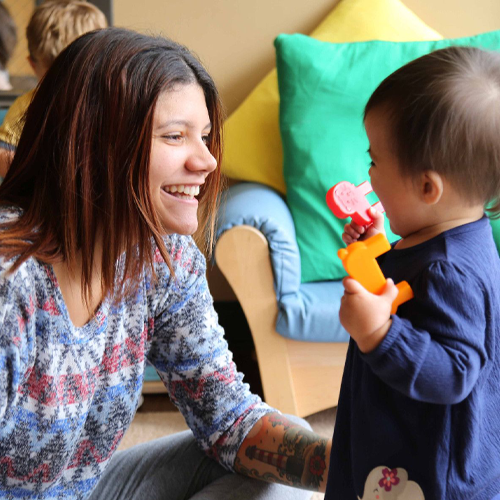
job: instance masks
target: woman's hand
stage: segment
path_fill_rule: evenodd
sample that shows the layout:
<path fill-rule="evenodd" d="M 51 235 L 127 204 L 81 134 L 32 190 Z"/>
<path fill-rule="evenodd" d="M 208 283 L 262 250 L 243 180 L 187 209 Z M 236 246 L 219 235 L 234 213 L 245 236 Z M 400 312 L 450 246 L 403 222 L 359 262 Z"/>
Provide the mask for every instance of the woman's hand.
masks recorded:
<path fill-rule="evenodd" d="M 372 224 L 368 226 L 361 226 L 352 221 L 344 226 L 344 232 L 342 236 L 342 239 L 346 245 L 348 245 L 357 241 L 361 241 L 381 232 L 385 234 L 384 223 L 384 215 L 372 207 L 369 211 L 369 213 L 373 220 Z"/>
<path fill-rule="evenodd" d="M 343 281 L 345 291 L 341 301 L 339 316 L 342 325 L 356 342 L 360 350 L 365 353 L 372 351 L 382 342 L 390 328 L 392 321 L 390 317 L 392 304 L 399 292 L 392 279 L 387 279 L 383 292 L 379 295 L 369 293 L 359 282 L 347 276 Z"/>

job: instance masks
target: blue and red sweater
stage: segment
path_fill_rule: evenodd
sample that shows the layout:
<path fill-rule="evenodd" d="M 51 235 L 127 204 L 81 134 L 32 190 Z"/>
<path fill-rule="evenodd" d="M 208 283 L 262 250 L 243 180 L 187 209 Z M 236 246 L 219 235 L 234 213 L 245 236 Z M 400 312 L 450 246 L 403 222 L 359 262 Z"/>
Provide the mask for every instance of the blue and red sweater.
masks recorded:
<path fill-rule="evenodd" d="M 252 394 L 236 369 L 215 312 L 205 277 L 206 261 L 190 237 L 173 235 L 166 238 L 175 273 L 174 279 L 158 251 L 155 257 L 156 282 L 144 275 L 136 294 L 116 305 L 104 299 L 92 320 L 79 329 L 72 324 L 51 266 L 31 258 L 12 274 L 7 273 L 13 263 L 0 259 L 0 497 L 7 499 L 84 499 L 89 496 L 134 417 L 141 391 L 146 358 L 154 365 L 165 384 L 172 399 L 184 416 L 201 447 L 228 469 L 232 469 L 236 454 L 247 433 L 262 416 L 273 410 Z M 14 215 L 4 209 L 0 211 L 0 222 Z"/>

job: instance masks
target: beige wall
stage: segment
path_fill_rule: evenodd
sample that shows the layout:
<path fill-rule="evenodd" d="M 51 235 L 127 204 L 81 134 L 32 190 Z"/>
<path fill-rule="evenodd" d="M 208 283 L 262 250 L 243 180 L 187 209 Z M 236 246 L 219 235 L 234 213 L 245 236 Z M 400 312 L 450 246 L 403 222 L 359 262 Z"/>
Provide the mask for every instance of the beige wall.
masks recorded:
<path fill-rule="evenodd" d="M 269 70 L 274 66 L 274 54 L 273 41 L 276 35 L 283 32 L 299 32 L 310 33 L 339 0 L 253 0 L 249 1 L 235 0 L 184 0 L 180 1 L 158 0 L 116 0 L 114 4 L 114 25 L 126 27 L 145 32 L 161 33 L 177 41 L 186 45 L 198 55 L 213 77 L 217 84 L 228 112 L 232 111 Z"/>
<path fill-rule="evenodd" d="M 274 64 L 274 51 L 272 43 L 276 35 L 283 32 L 296 32 L 309 33 L 339 0 L 254 0 L 250 1 L 234 0 L 185 0 L 181 1 L 157 0 L 114 0 L 115 25 L 124 26 L 138 30 L 164 34 L 186 45 L 198 54 L 216 81 L 228 113 L 236 107 Z M 405 4 L 431 26 L 446 37 L 466 36 L 500 28 L 500 0 L 404 0 Z"/>
<path fill-rule="evenodd" d="M 474 35 L 483 32 L 500 29 L 500 0 L 403 0 L 404 4 L 408 7 L 424 21 L 443 35 L 448 38 Z"/>
<path fill-rule="evenodd" d="M 9 72 L 13 75 L 33 75 L 32 71 L 27 60 L 28 52 L 25 31 L 34 7 L 34 0 L 3 0 L 9 10 L 17 26 L 18 40 L 16 47 L 8 66 Z"/>

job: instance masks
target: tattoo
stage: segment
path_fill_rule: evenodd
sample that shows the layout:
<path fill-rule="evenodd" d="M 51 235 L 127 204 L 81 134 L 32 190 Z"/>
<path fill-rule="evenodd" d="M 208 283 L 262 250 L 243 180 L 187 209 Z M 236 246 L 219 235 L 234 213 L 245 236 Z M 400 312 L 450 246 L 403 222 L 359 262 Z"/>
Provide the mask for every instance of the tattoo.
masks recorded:
<path fill-rule="evenodd" d="M 264 464 L 271 466 L 277 470 L 279 478 L 267 472 L 264 474 L 260 473 L 258 464 L 249 469 L 239 462 L 238 467 L 243 473 L 275 482 L 280 482 L 317 490 L 321 482 L 326 479 L 324 475 L 326 470 L 326 446 L 327 440 L 322 438 L 298 425 L 293 424 L 281 415 L 272 414 L 267 416 L 267 422 L 271 425 L 272 429 L 281 430 L 282 442 L 274 450 L 270 449 L 269 443 L 264 444 L 261 438 L 259 445 L 249 444 L 245 449 L 245 455 L 250 461 Z M 273 435 L 273 443 L 277 437 Z M 260 467 L 260 471 L 268 469 Z"/>
<path fill-rule="evenodd" d="M 289 483 L 281 479 L 277 476 L 271 473 L 266 473 L 262 474 L 256 469 L 249 469 L 242 465 L 240 459 L 236 457 L 235 464 L 235 469 L 241 473 L 254 478 L 264 480 L 270 482 L 286 485 L 289 485 Z"/>

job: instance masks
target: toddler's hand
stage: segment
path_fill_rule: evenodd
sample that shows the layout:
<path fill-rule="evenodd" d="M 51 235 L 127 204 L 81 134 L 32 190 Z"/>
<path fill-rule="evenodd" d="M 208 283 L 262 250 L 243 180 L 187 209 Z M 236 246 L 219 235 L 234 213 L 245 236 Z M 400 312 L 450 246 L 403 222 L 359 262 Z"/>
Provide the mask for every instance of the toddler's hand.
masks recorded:
<path fill-rule="evenodd" d="M 384 224 L 384 214 L 373 208 L 370 208 L 369 213 L 373 220 L 373 223 L 369 226 L 361 226 L 352 221 L 344 226 L 344 232 L 342 235 L 342 239 L 345 244 L 348 245 L 357 241 L 362 241 L 379 233 L 385 233 Z"/>
<path fill-rule="evenodd" d="M 390 318 L 392 304 L 399 292 L 392 279 L 387 279 L 385 288 L 380 295 L 369 293 L 359 282 L 347 276 L 343 281 L 345 292 L 341 300 L 339 316 L 342 325 L 356 342 L 360 350 L 365 353 L 372 351 L 380 344 L 386 335 L 392 322 Z"/>

